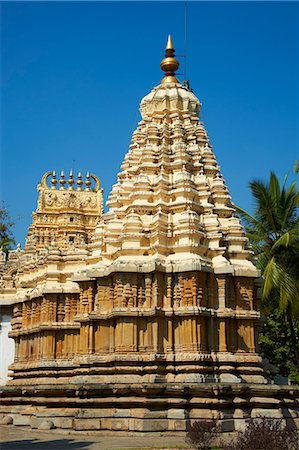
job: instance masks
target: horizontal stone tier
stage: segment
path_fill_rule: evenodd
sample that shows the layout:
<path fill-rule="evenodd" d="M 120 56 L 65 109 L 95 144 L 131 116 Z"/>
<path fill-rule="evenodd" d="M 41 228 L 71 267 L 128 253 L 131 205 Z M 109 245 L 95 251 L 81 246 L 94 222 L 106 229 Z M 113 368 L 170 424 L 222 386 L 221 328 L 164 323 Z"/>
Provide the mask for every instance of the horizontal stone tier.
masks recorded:
<path fill-rule="evenodd" d="M 184 403 L 190 402 L 201 405 L 218 396 L 229 399 L 233 396 L 238 395 L 239 400 L 235 400 L 235 404 L 246 402 L 256 403 L 258 397 L 263 396 L 263 398 L 272 399 L 276 397 L 280 399 L 288 399 L 288 402 L 299 407 L 297 396 L 299 395 L 299 385 L 290 386 L 286 385 L 274 385 L 250 384 L 233 383 L 229 385 L 226 383 L 208 383 L 204 384 L 192 383 L 169 383 L 125 384 L 111 384 L 107 383 L 101 384 L 79 384 L 74 385 L 70 384 L 61 385 L 57 385 L 46 384 L 42 386 L 33 386 L 25 385 L 18 388 L 8 385 L 0 388 L 0 398 L 3 403 L 7 402 L 8 398 L 23 397 L 23 402 L 26 402 L 26 397 L 38 398 L 50 394 L 57 397 L 64 397 L 66 393 L 71 397 L 82 399 L 95 398 L 95 394 L 103 393 L 103 397 L 98 396 L 98 403 L 104 402 L 108 403 L 116 393 L 120 396 L 130 396 L 134 395 L 143 401 L 148 395 L 150 400 L 158 403 L 167 402 L 173 398 L 182 399 L 189 393 L 193 400 L 184 399 Z M 154 398 L 159 395 L 161 398 Z"/>
<path fill-rule="evenodd" d="M 237 310 L 233 309 L 222 309 L 206 308 L 188 307 L 186 308 L 171 309 L 153 308 L 146 309 L 136 308 L 116 308 L 110 311 L 101 313 L 96 311 L 91 313 L 86 316 L 78 316 L 74 318 L 74 321 L 79 321 L 81 322 L 91 320 L 103 320 L 110 319 L 114 317 L 152 317 L 157 316 L 161 317 L 184 316 L 200 316 L 226 318 L 247 319 L 251 320 L 253 319 L 260 320 L 260 312 L 253 310 L 249 310 L 241 309 Z"/>
<path fill-rule="evenodd" d="M 81 365 L 93 365 L 94 367 L 101 366 L 113 367 L 113 364 L 119 362 L 123 364 L 119 367 L 125 367 L 125 364 L 129 364 L 127 368 L 135 367 L 140 371 L 141 367 L 137 367 L 139 363 L 153 363 L 158 364 L 168 362 L 178 364 L 182 364 L 189 367 L 198 369 L 200 363 L 213 362 L 229 367 L 238 364 L 242 369 L 247 366 L 255 368 L 261 364 L 262 359 L 257 353 L 253 352 L 248 353 L 244 351 L 228 352 L 189 351 L 187 352 L 183 351 L 162 353 L 155 353 L 152 348 L 151 351 L 133 352 L 119 352 L 91 354 L 86 355 L 77 353 L 70 358 L 62 358 L 58 361 L 45 358 L 40 362 L 36 360 L 26 362 L 26 368 L 31 367 L 43 368 L 50 367 L 60 368 L 69 367 L 68 365 L 72 360 L 72 364 L 77 367 Z M 12 365 L 19 370 L 25 367 L 17 362 Z"/>
<path fill-rule="evenodd" d="M 46 384 L 42 386 L 6 386 L 0 390 L 1 405 L 0 410 L 0 417 L 10 417 L 14 425 L 21 425 L 39 429 L 46 420 L 52 423 L 51 427 L 62 429 L 88 430 L 128 432 L 173 432 L 178 433 L 186 430 L 188 425 L 194 421 L 213 418 L 219 420 L 223 431 L 231 431 L 242 428 L 249 419 L 263 415 L 271 417 L 282 418 L 284 412 L 290 425 L 299 427 L 296 410 L 299 406 L 299 387 L 270 385 L 227 383 L 157 383 L 95 384 L 82 382 L 75 386 L 68 383 L 62 385 Z"/>
<path fill-rule="evenodd" d="M 268 382 L 264 376 L 261 358 L 255 353 L 236 352 L 238 353 L 220 352 L 203 353 L 194 351 L 185 351 L 181 347 L 181 351 L 158 354 L 153 351 L 120 353 L 116 352 L 109 354 L 70 355 L 69 358 L 56 359 L 30 360 L 18 362 L 18 360 L 10 367 L 14 372 L 14 379 L 8 383 L 12 385 L 42 385 L 46 383 L 62 384 L 66 383 L 77 384 L 82 382 L 91 383 L 146 383 L 150 382 L 189 383 L 225 382 L 229 383 L 236 382 L 240 383 L 251 382 L 264 384 Z"/>
<path fill-rule="evenodd" d="M 80 324 L 78 323 L 65 323 L 61 322 L 63 323 L 54 323 L 42 324 L 31 327 L 26 328 L 22 328 L 21 330 L 10 331 L 9 333 L 9 337 L 13 337 L 12 338 L 24 335 L 26 335 L 34 333 L 38 333 L 42 331 L 46 331 L 53 330 L 53 331 L 60 330 L 79 330 L 80 328 Z"/>

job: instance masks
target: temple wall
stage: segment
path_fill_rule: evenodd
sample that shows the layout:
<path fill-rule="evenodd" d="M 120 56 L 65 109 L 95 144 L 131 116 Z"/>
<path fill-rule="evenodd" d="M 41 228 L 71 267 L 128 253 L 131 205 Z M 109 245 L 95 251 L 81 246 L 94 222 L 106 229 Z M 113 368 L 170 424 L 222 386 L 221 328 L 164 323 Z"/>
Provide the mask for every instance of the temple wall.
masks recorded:
<path fill-rule="evenodd" d="M 127 355 L 137 352 L 140 358 L 151 353 L 166 355 L 168 359 L 174 354 L 191 359 L 198 353 L 255 353 L 255 342 L 254 329 L 260 315 L 253 309 L 253 297 L 254 281 L 243 277 L 219 276 L 206 272 L 193 272 L 173 274 L 156 272 L 147 274 L 127 273 L 118 273 L 92 281 L 80 282 L 80 295 L 72 294 L 49 294 L 14 305 L 11 336 L 15 339 L 16 346 L 15 363 L 37 365 L 43 361 L 70 360 L 88 355 L 96 356 Z"/>

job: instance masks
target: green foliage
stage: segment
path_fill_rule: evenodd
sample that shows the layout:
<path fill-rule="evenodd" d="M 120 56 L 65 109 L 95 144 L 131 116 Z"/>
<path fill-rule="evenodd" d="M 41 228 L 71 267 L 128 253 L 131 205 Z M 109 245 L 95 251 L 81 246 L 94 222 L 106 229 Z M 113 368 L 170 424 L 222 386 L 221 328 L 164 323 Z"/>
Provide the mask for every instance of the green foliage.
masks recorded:
<path fill-rule="evenodd" d="M 255 204 L 253 216 L 237 206 L 238 211 L 245 226 L 248 237 L 254 251 L 256 265 L 261 269 L 264 281 L 262 288 L 262 300 L 261 305 L 263 312 L 269 317 L 264 325 L 260 341 L 262 355 L 279 368 L 281 374 L 291 376 L 296 382 L 299 371 L 299 347 L 298 343 L 299 297 L 299 218 L 298 214 L 299 196 L 296 181 L 287 187 L 287 176 L 281 186 L 276 175 L 271 172 L 269 182 L 255 180 L 250 183 L 250 187 Z"/>
<path fill-rule="evenodd" d="M 15 241 L 12 232 L 12 228 L 14 224 L 7 210 L 3 204 L 0 208 L 0 247 L 2 247 L 4 252 L 8 252 L 12 247 L 15 243 Z"/>
<path fill-rule="evenodd" d="M 281 311 L 292 316 L 299 316 L 299 219 L 298 215 L 299 195 L 295 181 L 286 189 L 286 177 L 281 187 L 276 175 L 271 172 L 269 182 L 265 183 L 256 179 L 250 183 L 251 192 L 255 201 L 255 212 L 252 216 L 240 208 L 237 208 L 246 228 L 247 234 L 255 253 L 257 266 L 261 269 L 264 277 L 262 292 L 262 305 L 265 310 L 272 310 L 274 306 Z"/>
<path fill-rule="evenodd" d="M 299 384 L 299 372 L 296 365 L 296 356 L 294 347 L 290 344 L 291 340 L 290 329 L 285 315 L 280 313 L 276 310 L 268 316 L 266 321 L 263 326 L 259 338 L 259 344 L 262 355 L 274 364 L 278 370 L 279 374 L 283 376 L 288 376 L 293 383 Z M 299 322 L 298 320 L 294 322 L 294 329 L 298 340 L 299 338 Z M 270 375 L 270 376 L 274 375 L 273 371 Z"/>

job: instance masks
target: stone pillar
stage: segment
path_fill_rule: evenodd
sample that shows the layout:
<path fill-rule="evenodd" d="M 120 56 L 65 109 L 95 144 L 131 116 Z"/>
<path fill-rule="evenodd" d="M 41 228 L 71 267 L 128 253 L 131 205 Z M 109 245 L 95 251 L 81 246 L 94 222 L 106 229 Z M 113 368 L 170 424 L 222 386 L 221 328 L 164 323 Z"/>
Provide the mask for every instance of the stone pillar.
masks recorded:
<path fill-rule="evenodd" d="M 225 352 L 227 351 L 226 334 L 226 323 L 225 319 L 220 319 L 219 322 L 219 351 L 221 352 Z"/>
<path fill-rule="evenodd" d="M 90 322 L 89 329 L 89 345 L 88 352 L 89 354 L 93 354 L 95 350 L 95 342 L 94 327 L 94 323 L 92 322 Z"/>
<path fill-rule="evenodd" d="M 208 351 L 216 351 L 215 344 L 215 328 L 214 319 L 212 316 L 208 318 L 209 328 L 209 346 Z"/>
<path fill-rule="evenodd" d="M 169 318 L 167 321 L 168 331 L 168 344 L 166 348 L 166 351 L 172 352 L 174 350 L 173 345 L 174 347 L 173 330 L 173 320 Z"/>
<path fill-rule="evenodd" d="M 88 300 L 88 313 L 92 312 L 94 308 L 94 302 L 93 287 L 91 286 L 90 285 L 87 292 Z"/>
<path fill-rule="evenodd" d="M 64 317 L 65 322 L 69 322 L 71 319 L 70 320 L 71 314 L 71 301 L 68 295 L 65 300 L 65 319 Z"/>
<path fill-rule="evenodd" d="M 157 319 L 152 322 L 152 337 L 153 347 L 153 351 L 157 353 L 158 352 L 158 348 L 159 342 L 158 343 L 159 335 L 158 337 L 159 330 L 158 323 Z"/>
<path fill-rule="evenodd" d="M 83 324 L 81 321 L 80 334 L 80 354 L 83 355 L 88 354 L 89 346 L 89 325 L 83 322 Z"/>
<path fill-rule="evenodd" d="M 192 350 L 198 351 L 200 350 L 199 339 L 200 341 L 197 327 L 197 321 L 196 317 L 193 317 L 192 320 Z"/>
<path fill-rule="evenodd" d="M 250 352 L 255 352 L 255 343 L 254 326 L 254 322 L 252 321 L 250 321 L 250 326 L 249 324 L 250 330 L 249 329 L 250 335 Z"/>
<path fill-rule="evenodd" d="M 45 345 L 44 352 L 43 352 L 47 360 L 48 359 L 52 359 L 54 358 L 55 350 L 55 337 L 54 337 L 52 332 L 50 331 L 45 331 L 45 335 L 44 342 Z"/>
<path fill-rule="evenodd" d="M 150 274 L 146 274 L 145 277 L 145 304 L 144 306 L 149 308 L 151 306 L 152 296 L 152 275 Z"/>
<path fill-rule="evenodd" d="M 55 335 L 56 345 L 56 358 L 61 358 L 62 356 L 63 338 L 62 334 L 64 333 L 61 331 L 56 331 Z"/>
<path fill-rule="evenodd" d="M 226 279 L 225 275 L 219 276 L 218 274 L 217 278 L 218 292 L 218 305 L 219 309 L 224 309 L 226 306 L 225 302 L 226 298 Z"/>
<path fill-rule="evenodd" d="M 167 282 L 166 297 L 164 306 L 165 308 L 169 308 L 173 305 L 171 303 L 172 295 L 172 276 L 171 274 L 167 274 L 166 276 L 167 278 Z"/>
<path fill-rule="evenodd" d="M 115 322 L 111 320 L 110 322 L 109 331 L 109 346 L 110 344 L 109 351 L 110 353 L 114 353 L 115 351 Z"/>

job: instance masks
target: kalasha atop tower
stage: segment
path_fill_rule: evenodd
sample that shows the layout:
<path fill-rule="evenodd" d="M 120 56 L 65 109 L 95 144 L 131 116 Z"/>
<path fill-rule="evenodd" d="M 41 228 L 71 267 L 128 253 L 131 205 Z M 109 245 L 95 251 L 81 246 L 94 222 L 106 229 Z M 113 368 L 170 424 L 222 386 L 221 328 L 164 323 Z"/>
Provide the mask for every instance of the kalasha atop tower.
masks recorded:
<path fill-rule="evenodd" d="M 71 255 L 77 252 L 73 247 L 67 249 L 68 258 L 52 250 L 51 268 L 45 278 L 19 275 L 16 291 L 12 336 L 16 344 L 16 355 L 11 380 L 3 391 L 2 412 L 38 428 L 46 418 L 56 427 L 87 429 L 135 431 L 184 431 L 189 421 L 216 417 L 229 429 L 234 429 L 246 419 L 260 414 L 280 417 L 284 407 L 296 421 L 294 393 L 288 386 L 268 385 L 256 348 L 256 330 L 260 320 L 256 302 L 259 273 L 251 261 L 251 252 L 204 127 L 199 118 L 201 104 L 191 90 L 180 84 L 175 75 L 178 65 L 170 36 L 161 66 L 165 74 L 161 83 L 142 99 L 140 109 L 142 119 L 132 137 L 132 143 L 108 199 L 109 211 L 103 215 L 99 206 L 99 217 L 81 253 L 80 263 Z M 54 264 L 60 264 L 63 257 L 66 277 L 53 277 Z"/>

